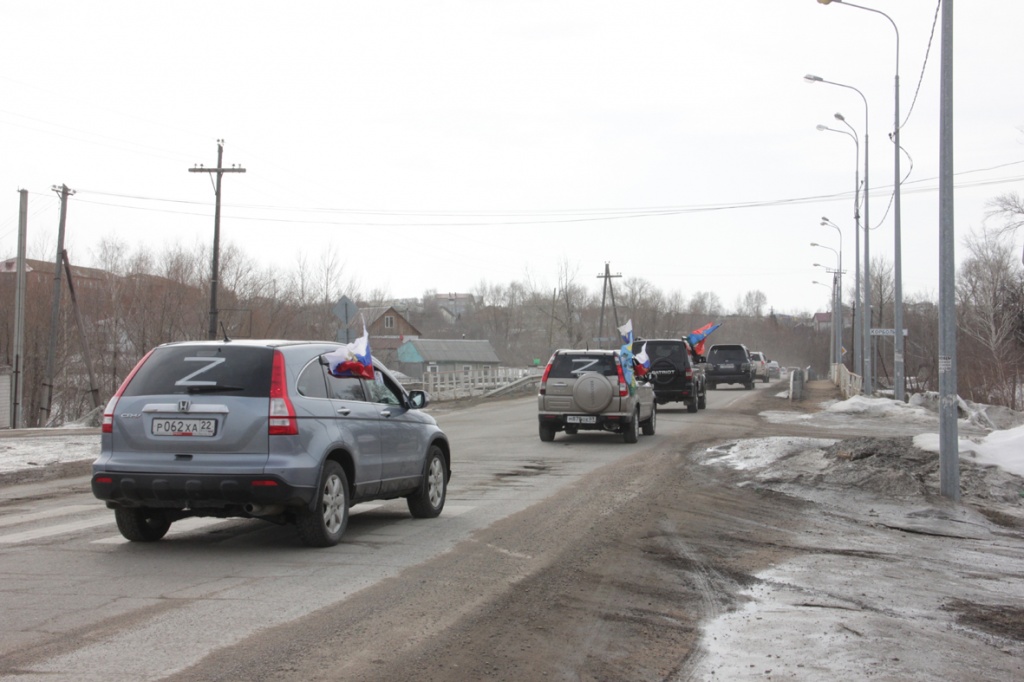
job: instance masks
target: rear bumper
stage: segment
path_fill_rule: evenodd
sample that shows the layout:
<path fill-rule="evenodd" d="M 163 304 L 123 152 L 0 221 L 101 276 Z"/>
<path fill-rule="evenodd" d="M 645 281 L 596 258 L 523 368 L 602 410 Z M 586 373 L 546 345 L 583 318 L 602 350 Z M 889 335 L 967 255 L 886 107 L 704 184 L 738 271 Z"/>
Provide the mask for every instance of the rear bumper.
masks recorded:
<path fill-rule="evenodd" d="M 717 384 L 727 384 L 731 383 L 746 384 L 754 380 L 754 375 L 750 373 L 720 373 L 712 374 L 708 373 L 706 376 L 706 382 Z"/>
<path fill-rule="evenodd" d="M 597 415 L 581 413 L 577 414 L 547 413 L 539 413 L 538 418 L 540 426 L 562 431 L 567 427 L 582 430 L 616 430 L 629 423 L 632 418 L 632 414 L 622 413 L 598 414 Z M 571 418 L 578 418 L 580 422 L 570 421 Z M 592 423 L 585 423 L 590 419 L 594 419 Z"/>
<path fill-rule="evenodd" d="M 188 508 L 225 508 L 250 504 L 261 505 L 308 506 L 313 498 L 315 488 L 293 486 L 277 476 L 257 475 L 218 475 L 123 473 L 98 472 L 93 474 L 91 481 L 92 493 L 99 499 L 106 501 L 109 506 L 137 507 Z"/>
<path fill-rule="evenodd" d="M 697 397 L 696 391 L 691 387 L 683 388 L 668 388 L 664 389 L 656 388 L 654 390 L 656 402 L 663 404 L 669 402 L 682 402 L 691 401 Z"/>

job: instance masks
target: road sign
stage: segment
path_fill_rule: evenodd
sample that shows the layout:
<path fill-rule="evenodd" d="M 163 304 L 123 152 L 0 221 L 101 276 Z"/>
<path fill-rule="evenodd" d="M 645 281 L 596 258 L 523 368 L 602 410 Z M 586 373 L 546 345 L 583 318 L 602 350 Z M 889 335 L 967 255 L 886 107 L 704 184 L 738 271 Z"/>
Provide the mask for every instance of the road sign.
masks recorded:
<path fill-rule="evenodd" d="M 895 328 L 873 328 L 869 330 L 871 336 L 895 336 Z M 908 330 L 903 328 L 902 333 L 904 337 L 908 336 Z"/>
<path fill-rule="evenodd" d="M 350 324 L 355 318 L 358 313 L 358 308 L 354 302 L 346 296 L 342 296 L 334 307 L 332 311 L 337 318 L 343 323 L 337 334 L 337 340 L 347 343 L 351 342 Z"/>

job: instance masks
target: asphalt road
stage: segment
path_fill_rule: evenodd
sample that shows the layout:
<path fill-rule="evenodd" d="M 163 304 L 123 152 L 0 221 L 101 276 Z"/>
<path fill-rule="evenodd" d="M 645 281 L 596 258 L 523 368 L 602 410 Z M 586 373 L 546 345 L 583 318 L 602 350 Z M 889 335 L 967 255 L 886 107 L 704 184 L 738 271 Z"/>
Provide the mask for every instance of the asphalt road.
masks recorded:
<path fill-rule="evenodd" d="M 447 553 L 472 545 L 475 534 L 551 498 L 572 495 L 572 486 L 594 471 L 663 446 L 685 433 L 697 434 L 709 414 L 727 411 L 758 393 L 780 389 L 758 384 L 758 391 L 724 390 L 709 392 L 709 410 L 689 415 L 683 405 L 660 410 L 657 435 L 628 446 L 615 434 L 584 433 L 572 438 L 560 434 L 554 443 L 541 443 L 537 437 L 535 397 L 521 398 L 459 409 L 433 408 L 454 446 L 453 477 L 445 510 L 438 520 L 413 520 L 403 500 L 354 506 L 345 539 L 339 547 L 314 550 L 301 546 L 292 529 L 252 520 L 191 519 L 176 523 L 163 541 L 153 544 L 130 544 L 117 533 L 112 513 L 90 495 L 87 476 L 4 488 L 0 503 L 0 680 L 24 679 L 130 681 L 161 680 L 201 663 L 207 656 L 323 612 L 342 608 L 352 596 Z M 426 589 L 460 590 L 447 582 Z"/>

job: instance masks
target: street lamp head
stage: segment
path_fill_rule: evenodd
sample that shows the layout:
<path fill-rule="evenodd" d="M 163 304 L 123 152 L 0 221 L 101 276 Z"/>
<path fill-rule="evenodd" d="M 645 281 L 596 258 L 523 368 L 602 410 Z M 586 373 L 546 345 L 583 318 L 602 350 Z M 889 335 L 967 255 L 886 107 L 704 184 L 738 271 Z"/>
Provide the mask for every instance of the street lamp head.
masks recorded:
<path fill-rule="evenodd" d="M 819 244 L 815 242 L 811 242 L 810 245 L 813 247 L 819 246 Z"/>
<path fill-rule="evenodd" d="M 807 74 L 803 77 L 805 81 L 812 83 L 817 82 L 822 82 L 824 79 L 818 76 L 811 74 Z"/>
<path fill-rule="evenodd" d="M 837 2 L 841 4 L 842 0 L 817 0 L 818 4 L 826 5 L 831 3 L 832 2 Z"/>
<path fill-rule="evenodd" d="M 838 112 L 833 115 L 835 119 L 840 121 L 845 122 L 845 118 L 844 117 L 841 113 Z"/>
<path fill-rule="evenodd" d="M 821 220 L 826 222 L 830 222 L 828 217 L 823 216 L 822 215 Z"/>
<path fill-rule="evenodd" d="M 819 124 L 815 126 L 818 131 L 824 131 L 828 130 L 828 127 L 822 124 Z"/>

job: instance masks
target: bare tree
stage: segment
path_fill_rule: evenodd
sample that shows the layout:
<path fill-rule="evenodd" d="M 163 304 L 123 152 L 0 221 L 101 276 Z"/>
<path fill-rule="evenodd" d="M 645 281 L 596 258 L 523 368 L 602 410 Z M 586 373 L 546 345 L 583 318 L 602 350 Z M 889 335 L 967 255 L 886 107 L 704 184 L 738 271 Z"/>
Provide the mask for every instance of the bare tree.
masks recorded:
<path fill-rule="evenodd" d="M 698 315 L 709 315 L 716 316 L 722 314 L 723 308 L 720 298 L 715 292 L 699 291 L 693 294 L 690 300 L 687 312 Z"/>
<path fill-rule="evenodd" d="M 759 290 L 747 291 L 742 297 L 737 297 L 737 314 L 745 316 L 759 318 L 763 317 L 765 307 L 767 304 L 767 298 L 765 294 Z"/>
<path fill-rule="evenodd" d="M 957 294 L 960 332 L 971 341 L 964 349 L 965 363 L 970 369 L 962 374 L 968 392 L 974 399 L 1007 405 L 1016 409 L 1021 380 L 1020 372 L 1023 356 L 1020 341 L 1021 302 L 1024 298 L 1024 273 L 1014 257 L 1011 242 L 1001 237 L 1005 232 L 984 231 L 980 234 L 973 233 L 964 241 L 969 254 L 960 267 L 957 280 Z"/>

